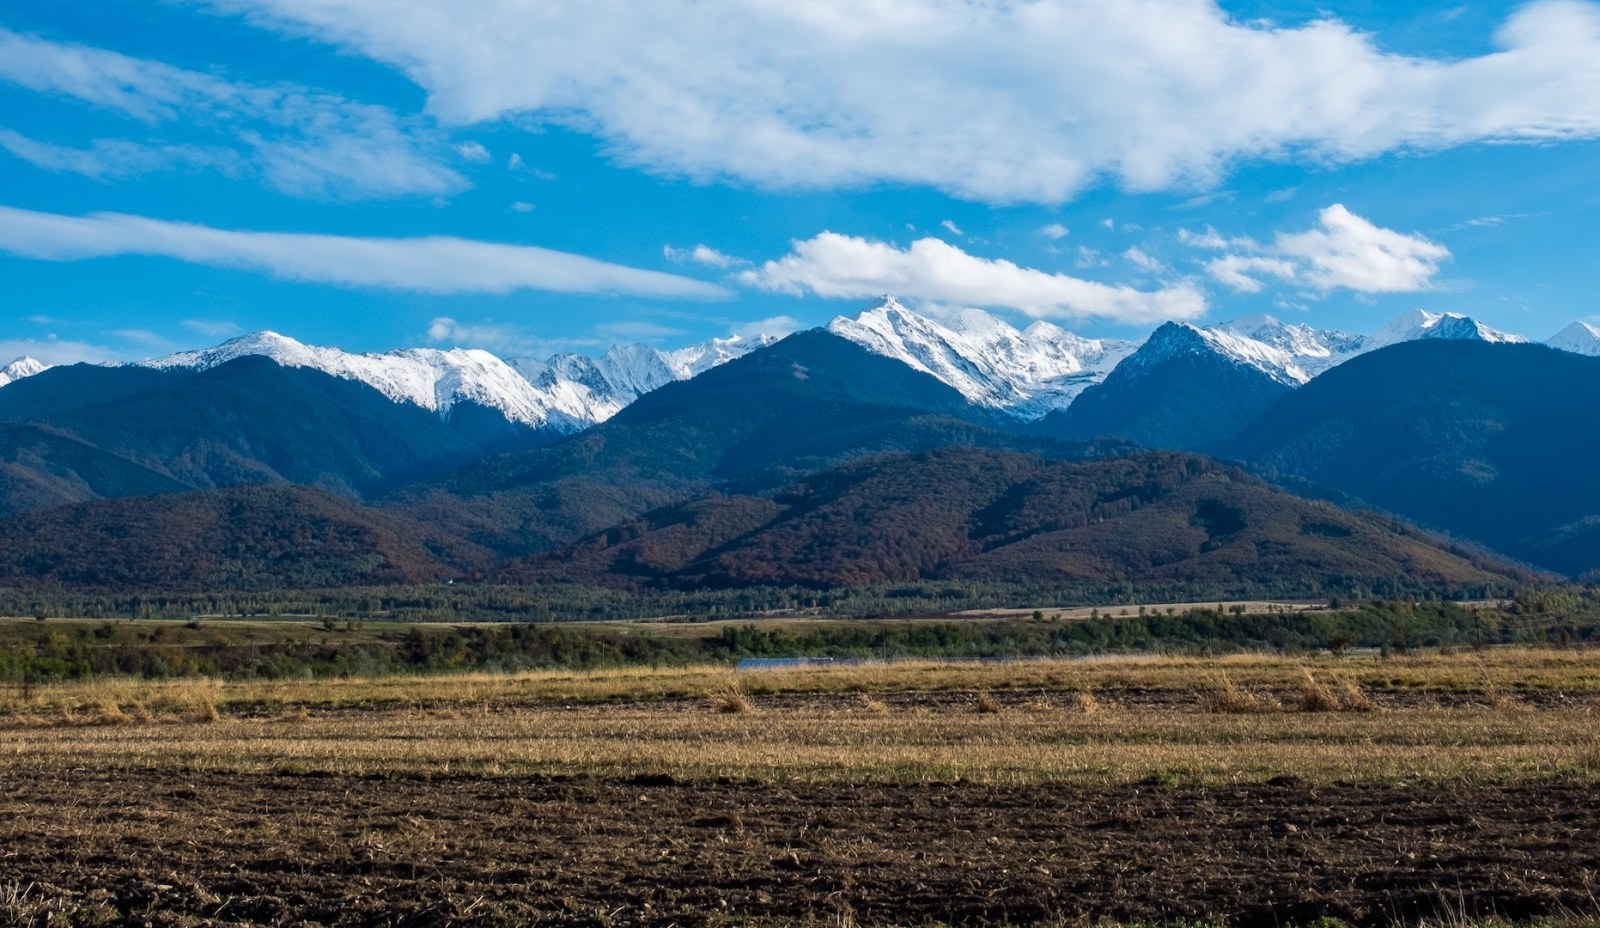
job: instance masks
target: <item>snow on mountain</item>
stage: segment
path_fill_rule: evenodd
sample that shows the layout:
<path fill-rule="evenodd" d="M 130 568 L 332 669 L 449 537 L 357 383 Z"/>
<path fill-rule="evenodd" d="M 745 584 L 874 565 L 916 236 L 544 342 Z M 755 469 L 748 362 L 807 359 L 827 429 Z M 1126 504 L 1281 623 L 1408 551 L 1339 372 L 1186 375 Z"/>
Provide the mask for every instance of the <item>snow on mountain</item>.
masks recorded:
<path fill-rule="evenodd" d="M 552 427 L 566 431 L 575 426 L 521 375 L 493 354 L 479 349 L 404 349 L 381 354 L 354 354 L 335 348 L 309 346 L 275 332 L 263 331 L 240 337 L 211 348 L 180 353 L 138 363 L 149 368 L 205 370 L 245 356 L 267 357 L 286 367 L 312 368 L 336 377 L 365 383 L 397 402 L 407 402 L 446 416 L 455 404 L 469 401 L 501 412 L 508 420 L 533 427 Z"/>
<path fill-rule="evenodd" d="M 528 358 L 513 358 L 507 363 L 549 397 L 552 407 L 585 426 L 606 420 L 644 394 L 671 382 L 688 379 L 710 368 L 777 341 L 778 336 L 764 334 L 756 336 L 733 336 L 666 352 L 644 344 L 615 345 L 598 359 L 569 353 L 558 355 L 544 361 Z"/>
<path fill-rule="evenodd" d="M 1333 330 L 1319 330 L 1305 324 L 1286 324 L 1270 316 L 1241 317 L 1209 328 L 1197 329 L 1212 350 L 1263 371 L 1284 383 L 1297 386 L 1322 372 L 1360 354 L 1401 342 L 1423 339 L 1467 339 L 1498 343 L 1521 343 L 1525 338 L 1500 331 L 1458 313 L 1434 313 L 1418 309 L 1401 315 L 1372 336 L 1355 335 Z"/>
<path fill-rule="evenodd" d="M 1423 339 L 1453 339 L 1476 340 L 1494 343 L 1522 343 L 1526 341 L 1523 337 L 1493 329 L 1466 316 L 1456 313 L 1435 313 L 1419 309 L 1414 309 L 1398 317 L 1369 338 L 1366 351 L 1402 342 Z"/>
<path fill-rule="evenodd" d="M 205 370 L 245 356 L 265 356 L 284 366 L 312 368 L 337 377 L 365 383 L 395 401 L 415 404 L 444 416 L 458 403 L 469 402 L 498 411 L 512 422 L 569 433 L 607 419 L 641 395 L 674 380 L 681 380 L 776 340 L 775 336 L 731 337 L 666 353 L 642 344 L 614 346 L 598 359 L 565 353 L 543 361 L 519 357 L 506 362 L 486 350 L 413 348 L 378 354 L 354 354 L 335 348 L 310 346 L 274 332 L 263 331 L 240 337 L 211 348 L 183 352 L 138 363 L 150 368 Z"/>
<path fill-rule="evenodd" d="M 1210 352 L 1262 372 L 1274 380 L 1292 387 L 1305 383 L 1311 376 L 1296 362 L 1296 356 L 1285 350 L 1250 337 L 1217 328 L 1203 328 L 1184 323 L 1169 323 L 1160 327 L 1126 362 L 1130 372 L 1143 367 L 1152 367 L 1176 355 Z"/>
<path fill-rule="evenodd" d="M 1068 405 L 1084 388 L 1099 381 L 1137 346 L 1133 342 L 1086 339 L 1041 320 L 1020 331 L 1000 319 L 976 309 L 967 309 L 943 323 L 909 310 L 892 297 L 854 317 L 838 316 L 827 325 L 828 331 L 941 380 L 974 403 L 1006 411 L 1029 420 Z"/>
<path fill-rule="evenodd" d="M 1600 328 L 1580 321 L 1575 321 L 1547 341 L 1545 345 L 1562 350 L 1590 356 L 1600 356 Z"/>
<path fill-rule="evenodd" d="M 1281 368 L 1286 375 L 1292 366 L 1308 379 L 1367 349 L 1369 340 L 1366 336 L 1352 335 L 1340 331 L 1315 329 L 1305 324 L 1288 324 L 1268 315 L 1240 317 L 1216 326 L 1212 330 L 1251 340 L 1281 352 L 1289 359 Z M 1291 373 L 1290 379 L 1305 382 Z M 1249 353 L 1260 355 L 1253 347 Z"/>
<path fill-rule="evenodd" d="M 51 366 L 30 357 L 24 356 L 16 359 L 0 368 L 0 387 L 41 372 L 49 368 Z"/>
<path fill-rule="evenodd" d="M 688 379 L 704 371 L 763 347 L 776 343 L 782 336 L 764 333 L 751 336 L 737 335 L 726 338 L 714 338 L 708 342 L 692 345 L 666 353 L 667 362 L 674 372 L 676 379 Z"/>

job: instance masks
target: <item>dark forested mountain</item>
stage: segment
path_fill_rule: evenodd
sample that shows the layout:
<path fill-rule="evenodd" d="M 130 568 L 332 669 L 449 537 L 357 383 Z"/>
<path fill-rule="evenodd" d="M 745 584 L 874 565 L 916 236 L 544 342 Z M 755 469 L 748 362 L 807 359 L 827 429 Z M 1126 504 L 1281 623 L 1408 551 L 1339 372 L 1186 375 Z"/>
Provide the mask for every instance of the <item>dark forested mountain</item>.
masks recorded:
<path fill-rule="evenodd" d="M 483 557 L 482 552 L 410 522 L 316 489 L 278 485 L 242 487 L 161 496 L 96 501 L 0 520 L 0 585 L 23 588 L 104 591 L 241 591 L 435 582 L 457 575 L 454 565 Z"/>
<path fill-rule="evenodd" d="M 262 482 L 279 482 L 318 487 L 357 498 L 438 473 L 491 452 L 536 443 L 538 435 L 464 406 L 445 419 L 414 405 L 394 402 L 370 387 L 310 369 L 285 367 L 265 358 L 247 357 L 200 372 L 78 366 L 49 369 L 0 391 L 0 512 L 15 513 L 78 501 Z"/>
<path fill-rule="evenodd" d="M 1356 358 L 1325 373 L 1277 403 L 1235 439 L 1218 446 L 1220 453 L 1250 462 L 1268 477 L 1309 481 L 1540 566 L 1576 576 L 1600 567 L 1600 439 L 1595 420 L 1600 406 L 1600 359 L 1533 345 L 1501 345 L 1472 342 L 1428 341 L 1398 345 Z"/>
<path fill-rule="evenodd" d="M 1280 397 L 1292 391 L 1296 383 L 1270 368 L 1251 363 L 1249 356 L 1228 349 L 1245 340 L 1170 322 L 1158 329 L 1143 346 L 1112 370 L 1102 382 L 1084 390 L 1067 409 L 1053 412 L 1031 427 L 1033 433 L 1068 440 L 1084 440 L 1101 436 L 1119 436 L 1148 447 L 1194 450 L 1235 434 Z"/>
<path fill-rule="evenodd" d="M 929 452 L 871 457 L 821 474 L 763 496 L 715 495 L 655 511 L 553 553 L 516 563 L 502 573 L 508 579 L 671 587 L 797 584 L 817 587 L 937 579 L 1000 579 L 1049 585 L 1133 583 L 1192 588 L 1215 596 L 1268 590 L 1349 592 L 1354 589 L 1504 589 L 1523 573 L 1491 559 L 1446 547 L 1387 518 L 1358 514 L 1292 496 L 1240 471 L 1192 455 L 1150 452 L 1112 459 L 1070 462 L 1005 451 L 952 448 Z"/>
<path fill-rule="evenodd" d="M 509 555 L 546 549 L 714 487 L 772 487 L 852 458 L 881 451 L 926 449 L 947 446 L 1036 446 L 1042 443 L 992 429 L 990 416 L 937 380 L 824 331 L 803 332 L 708 371 L 689 381 L 669 384 L 642 397 L 607 422 L 548 447 L 495 457 L 464 468 L 433 484 L 409 489 L 392 503 L 393 507 Z"/>
<path fill-rule="evenodd" d="M 1589 425 L 1600 402 L 1600 360 L 1536 346 L 1422 340 L 1361 355 L 1293 390 L 1272 346 L 1224 331 L 1167 325 L 1071 407 L 1018 436 L 1002 413 L 974 406 L 945 382 L 823 330 L 808 331 L 644 395 L 604 423 L 553 442 L 490 408 L 459 400 L 444 414 L 318 370 L 249 355 L 200 369 L 58 367 L 0 388 L 0 517 L 0 584 L 30 587 L 203 590 L 429 581 L 458 576 L 674 588 L 783 584 L 813 587 L 922 580 L 994 580 L 1062 586 L 1135 584 L 1204 594 L 1497 589 L 1526 574 L 1382 518 L 1295 498 L 1238 470 L 1184 453 L 1138 452 L 1121 439 L 1092 446 L 1060 442 L 1112 434 L 1153 446 L 1216 449 L 1289 486 L 1315 485 L 1573 576 L 1600 565 L 1600 444 Z"/>

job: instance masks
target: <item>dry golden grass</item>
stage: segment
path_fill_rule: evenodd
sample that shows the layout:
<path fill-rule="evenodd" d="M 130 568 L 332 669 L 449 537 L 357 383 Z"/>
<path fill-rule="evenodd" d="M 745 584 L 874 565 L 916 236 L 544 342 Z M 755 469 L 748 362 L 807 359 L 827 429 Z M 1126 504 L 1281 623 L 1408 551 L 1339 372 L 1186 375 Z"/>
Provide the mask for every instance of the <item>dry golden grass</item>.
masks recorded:
<path fill-rule="evenodd" d="M 1224 675 L 1234 688 L 1250 692 L 1291 694 L 1299 691 L 1307 671 L 1320 680 L 1340 680 L 1378 700 L 1388 694 L 1459 694 L 1487 702 L 1519 703 L 1541 693 L 1600 694 L 1600 659 L 1588 650 L 1495 649 L 1453 654 L 1423 654 L 1388 659 L 1243 655 L 1213 658 L 1157 657 L 1027 661 L 1009 664 L 919 662 L 783 669 L 734 675 L 727 667 L 637 668 L 597 671 L 564 671 L 222 683 L 211 680 L 158 682 L 116 679 L 34 686 L 26 698 L 17 686 L 0 686 L 0 718 L 86 711 L 110 700 L 126 710 L 138 701 L 159 719 L 207 701 L 225 715 L 279 710 L 296 706 L 310 709 L 439 708 L 488 704 L 499 707 L 598 702 L 714 698 L 735 681 L 748 698 L 788 694 L 866 694 L 873 697 L 902 692 L 959 693 L 1021 691 L 1074 691 L 1113 694 L 1130 689 L 1188 695 L 1209 692 Z"/>
<path fill-rule="evenodd" d="M 248 771 L 563 773 L 622 775 L 663 771 L 685 777 L 735 776 L 767 780 L 1109 784 L 1143 781 L 1252 782 L 1287 773 L 1313 781 L 1511 782 L 1549 778 L 1600 784 L 1600 705 L 1592 657 L 1561 652 L 1515 652 L 1408 658 L 1389 662 L 1298 661 L 1284 658 L 1046 662 L 1010 665 L 898 665 L 791 670 L 737 676 L 725 668 L 273 683 L 144 683 L 121 681 L 38 687 L 24 700 L 15 690 L 0 700 L 0 769 L 12 765 L 126 765 Z M 1008 701 L 995 693 L 1024 690 Z"/>
<path fill-rule="evenodd" d="M 1600 780 L 1600 737 L 1592 709 L 1502 713 L 1475 708 L 1369 713 L 1265 713 L 1234 715 L 1152 709 L 1103 709 L 1095 713 L 974 713 L 969 706 L 881 714 L 860 712 L 852 705 L 764 705 L 759 714 L 733 713 L 699 702 L 661 706 L 520 708 L 469 713 L 405 709 L 288 717 L 226 718 L 208 723 L 174 721 L 156 725 L 14 726 L 0 737 L 0 769 L 9 764 L 179 767 L 202 770 L 529 774 L 562 773 L 618 775 L 665 772 L 685 777 L 733 777 L 769 780 L 904 782 L 962 779 L 990 783 L 1124 784 L 1154 777 L 1211 783 L 1252 782 L 1288 773 L 1308 780 L 1509 782 L 1533 779 Z"/>

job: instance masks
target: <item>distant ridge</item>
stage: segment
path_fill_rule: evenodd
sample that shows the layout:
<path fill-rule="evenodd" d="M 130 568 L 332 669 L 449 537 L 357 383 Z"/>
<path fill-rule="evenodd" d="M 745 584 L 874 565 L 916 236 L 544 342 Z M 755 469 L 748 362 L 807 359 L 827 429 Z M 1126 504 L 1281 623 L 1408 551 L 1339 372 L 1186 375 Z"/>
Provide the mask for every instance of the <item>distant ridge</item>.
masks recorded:
<path fill-rule="evenodd" d="M 648 390 L 688 377 L 776 340 L 766 335 L 720 339 L 667 353 L 645 345 L 616 346 L 599 359 L 563 354 L 544 362 L 523 358 L 506 361 L 483 349 L 404 348 L 380 354 L 355 354 L 336 348 L 311 346 L 275 332 L 261 330 L 206 349 L 187 351 L 139 362 L 138 366 L 164 370 L 181 369 L 203 371 L 242 357 L 264 357 L 286 367 L 311 368 L 338 378 L 365 383 L 393 401 L 412 404 L 448 417 L 458 405 L 469 404 L 497 412 L 511 423 L 566 435 L 607 419 Z"/>

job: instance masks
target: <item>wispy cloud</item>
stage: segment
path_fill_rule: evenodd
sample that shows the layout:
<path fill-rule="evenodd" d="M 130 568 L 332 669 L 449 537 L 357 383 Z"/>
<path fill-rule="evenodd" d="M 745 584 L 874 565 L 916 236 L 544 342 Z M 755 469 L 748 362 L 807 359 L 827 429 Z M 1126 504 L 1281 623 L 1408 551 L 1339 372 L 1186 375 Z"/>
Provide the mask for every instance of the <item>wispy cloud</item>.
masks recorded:
<path fill-rule="evenodd" d="M 440 196 L 466 189 L 467 179 L 441 162 L 448 148 L 416 120 L 407 121 L 389 109 L 290 84 L 251 85 L 101 49 L 22 35 L 0 27 L 0 81 L 119 113 L 148 126 L 182 122 L 186 128 L 210 134 L 216 141 L 202 146 L 177 146 L 100 138 L 84 149 L 44 143 L 10 132 L 0 146 L 38 166 L 104 178 L 184 166 L 210 166 L 238 172 L 239 165 L 250 165 L 271 185 L 290 195 L 335 199 L 356 199 L 410 195 Z"/>
<path fill-rule="evenodd" d="M 1166 273 L 1171 270 L 1161 261 L 1137 246 L 1130 246 L 1123 254 L 1123 258 L 1136 267 L 1149 273 Z"/>
<path fill-rule="evenodd" d="M 572 293 L 608 293 L 691 299 L 717 299 L 730 295 L 722 287 L 685 277 L 608 263 L 583 256 L 531 246 L 511 245 L 440 236 L 420 238 L 370 238 L 301 233 L 236 231 L 121 214 L 101 213 L 75 217 L 0 206 L 0 250 L 24 257 L 46 260 L 78 260 L 115 255 L 161 256 L 197 264 L 258 270 L 282 278 L 358 288 L 373 288 L 435 293 L 503 293 L 524 289 Z"/>
<path fill-rule="evenodd" d="M 473 163 L 482 164 L 490 163 L 492 156 L 488 149 L 479 142 L 469 140 L 455 145 L 455 150 L 463 159 Z"/>
<path fill-rule="evenodd" d="M 170 352 L 175 350 L 180 346 L 165 337 L 151 330 L 136 328 L 124 328 L 111 331 L 110 335 L 146 350 L 153 350 L 161 352 Z"/>
<path fill-rule="evenodd" d="M 186 329 L 200 335 L 211 338 L 227 338 L 241 334 L 244 329 L 235 322 L 224 320 L 190 319 L 182 321 L 181 325 Z"/>
<path fill-rule="evenodd" d="M 519 357 L 543 360 L 556 353 L 586 351 L 602 347 L 606 344 L 601 338 L 548 338 L 535 335 L 523 327 L 492 321 L 462 322 L 450 317 L 436 317 L 431 322 L 425 335 L 428 342 L 439 345 L 487 349 L 505 358 Z"/>
<path fill-rule="evenodd" d="M 903 249 L 889 243 L 825 232 L 807 240 L 794 242 L 791 254 L 738 275 L 741 282 L 764 290 L 838 298 L 861 298 L 890 293 L 913 299 L 976 306 L 1012 308 L 1035 317 L 1101 318 L 1132 323 L 1195 318 L 1206 311 L 1205 298 L 1194 285 L 1180 281 L 1154 291 L 1102 284 L 1062 274 L 1021 267 L 1007 260 L 977 257 L 940 240 L 926 237 Z"/>
<path fill-rule="evenodd" d="M 1219 282 L 1241 292 L 1260 292 L 1267 277 L 1325 294 L 1338 288 L 1364 293 L 1400 293 L 1430 289 L 1442 262 L 1451 258 L 1448 248 L 1419 235 L 1410 235 L 1378 226 L 1337 203 L 1320 211 L 1317 226 L 1304 232 L 1277 232 L 1272 243 L 1264 245 L 1247 238 L 1226 238 L 1209 228 L 1203 233 L 1180 232 L 1180 240 L 1197 247 L 1229 252 L 1204 263 L 1208 273 Z"/>
<path fill-rule="evenodd" d="M 1457 57 L 1394 54 L 1372 35 L 1327 16 L 1293 27 L 1239 17 L 1211 0 L 883 3 L 728 0 L 709 10 L 694 0 L 594 0 L 580 4 L 482 0 L 471 17 L 435 0 L 212 0 L 211 7 L 244 13 L 255 23 L 321 39 L 400 68 L 430 94 L 429 109 L 450 123 L 473 124 L 520 113 L 596 134 L 626 163 L 698 178 L 732 177 L 771 187 L 825 187 L 886 182 L 925 185 L 976 200 L 1060 202 L 1108 175 L 1137 190 L 1209 187 L 1242 159 L 1345 161 L 1401 150 L 1433 150 L 1483 141 L 1543 141 L 1600 136 L 1600 6 L 1581 0 L 1535 0 L 1510 13 L 1486 53 Z"/>
<path fill-rule="evenodd" d="M 1040 234 L 1049 239 L 1054 240 L 1058 240 L 1069 235 L 1069 228 L 1060 223 L 1052 223 L 1039 228 Z"/>
<path fill-rule="evenodd" d="M 53 336 L 37 339 L 0 339 L 0 365 L 21 357 L 30 357 L 48 364 L 95 363 L 124 359 L 128 354 L 102 345 L 77 340 L 59 339 Z"/>
<path fill-rule="evenodd" d="M 226 148 L 168 144 L 148 144 L 116 139 L 96 139 L 85 149 L 37 140 L 8 129 L 0 129 L 0 149 L 41 169 L 73 173 L 99 180 L 107 180 L 167 170 L 190 168 L 215 169 L 231 176 L 244 173 L 245 160 L 236 152 Z"/>
<path fill-rule="evenodd" d="M 594 330 L 601 337 L 610 340 L 653 342 L 686 334 L 683 329 L 642 320 L 631 320 L 597 325 Z"/>
<path fill-rule="evenodd" d="M 669 245 L 663 247 L 663 255 L 670 260 L 679 263 L 695 263 L 724 270 L 748 265 L 752 262 L 745 259 L 729 255 L 703 244 L 699 244 L 690 249 L 679 248 Z"/>
<path fill-rule="evenodd" d="M 734 325 L 729 334 L 742 338 L 751 338 L 764 335 L 782 337 L 804 328 L 803 323 L 791 316 L 782 315 Z"/>

